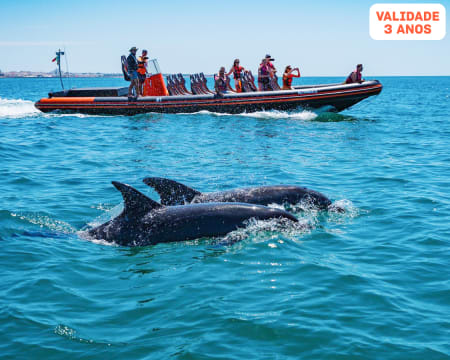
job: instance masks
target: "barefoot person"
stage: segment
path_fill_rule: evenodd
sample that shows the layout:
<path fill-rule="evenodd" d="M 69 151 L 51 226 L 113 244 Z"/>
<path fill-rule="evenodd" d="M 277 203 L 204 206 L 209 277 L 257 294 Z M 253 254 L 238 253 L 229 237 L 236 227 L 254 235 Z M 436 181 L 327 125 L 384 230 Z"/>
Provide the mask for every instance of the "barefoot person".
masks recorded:
<path fill-rule="evenodd" d="M 136 54 L 138 49 L 136 47 L 132 47 L 130 50 L 130 54 L 127 58 L 127 66 L 128 72 L 130 79 L 130 85 L 128 91 L 128 97 L 131 98 L 133 97 L 132 91 L 133 87 L 135 89 L 135 93 L 136 99 L 140 94 L 139 86 L 138 71 L 137 73 L 138 67 L 138 61 L 136 57 Z"/>
<path fill-rule="evenodd" d="M 293 89 L 291 85 L 292 85 L 292 81 L 294 77 L 298 78 L 301 76 L 300 73 L 299 68 L 294 68 L 293 70 L 289 64 L 285 69 L 285 71 L 283 75 L 283 85 L 282 90 L 291 90 Z M 296 72 L 296 74 L 293 73 Z"/>

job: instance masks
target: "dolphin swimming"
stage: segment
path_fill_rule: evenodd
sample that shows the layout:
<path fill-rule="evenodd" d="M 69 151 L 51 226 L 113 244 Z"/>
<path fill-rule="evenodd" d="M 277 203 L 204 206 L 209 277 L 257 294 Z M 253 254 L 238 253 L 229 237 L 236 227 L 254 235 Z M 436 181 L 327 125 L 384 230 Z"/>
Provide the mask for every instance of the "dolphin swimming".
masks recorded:
<path fill-rule="evenodd" d="M 236 189 L 225 191 L 209 193 L 202 193 L 178 182 L 169 179 L 158 177 L 147 177 L 142 181 L 147 185 L 153 188 L 160 196 L 162 205 L 174 205 L 198 203 L 219 202 L 238 202 L 262 205 L 278 204 L 282 205 L 287 204 L 297 204 L 303 201 L 308 202 L 312 205 L 322 210 L 329 209 L 343 210 L 337 207 L 332 207 L 332 203 L 326 196 L 319 192 L 303 187 L 287 185 L 263 186 Z"/>
<path fill-rule="evenodd" d="M 265 220 L 277 218 L 283 218 L 294 222 L 298 222 L 297 218 L 285 211 L 264 206 L 240 203 L 236 202 L 230 203 L 213 203 L 193 204 L 167 207 L 149 198 L 129 185 L 113 181 L 112 184 L 121 192 L 124 202 L 124 211 L 115 218 L 103 224 L 88 231 L 89 236 L 126 246 L 143 246 L 166 242 L 174 242 L 190 240 L 205 237 L 213 237 L 222 236 L 241 227 L 245 227 L 245 222 L 250 219 Z"/>

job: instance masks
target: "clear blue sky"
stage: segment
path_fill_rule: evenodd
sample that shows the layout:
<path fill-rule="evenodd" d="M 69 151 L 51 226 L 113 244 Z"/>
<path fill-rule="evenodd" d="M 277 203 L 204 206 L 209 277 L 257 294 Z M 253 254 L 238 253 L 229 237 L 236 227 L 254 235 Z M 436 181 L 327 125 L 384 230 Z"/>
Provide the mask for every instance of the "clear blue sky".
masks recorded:
<path fill-rule="evenodd" d="M 235 57 L 239 57 L 243 66 L 254 70 L 267 52 L 275 57 L 277 68 L 283 68 L 288 64 L 299 66 L 304 76 L 346 75 L 359 62 L 365 64 L 365 75 L 450 75 L 450 35 L 439 41 L 375 41 L 369 37 L 369 10 L 371 5 L 384 2 L 429 3 L 442 3 L 447 9 L 447 32 L 449 31 L 450 1 L 407 1 L 325 0 L 303 1 L 299 0 L 221 1 L 148 1 L 83 0 L 71 1 L 22 0 L 18 1 L 0 0 L 0 69 L 4 71 L 22 70 L 51 71 L 56 67 L 51 61 L 58 46 L 65 47 L 68 53 L 69 69 L 74 72 L 120 72 L 120 55 L 126 54 L 131 46 L 148 49 L 151 57 L 158 58 L 163 72 L 198 72 L 213 73 L 222 65 L 229 67 Z"/>

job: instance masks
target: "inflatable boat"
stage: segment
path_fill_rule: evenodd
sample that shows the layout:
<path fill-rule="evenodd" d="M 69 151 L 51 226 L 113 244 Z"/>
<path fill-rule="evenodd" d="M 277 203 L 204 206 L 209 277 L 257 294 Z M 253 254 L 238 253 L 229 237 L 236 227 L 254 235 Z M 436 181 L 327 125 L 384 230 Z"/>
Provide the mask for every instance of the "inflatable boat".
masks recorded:
<path fill-rule="evenodd" d="M 365 81 L 361 83 L 347 84 L 330 84 L 294 86 L 292 90 L 281 90 L 275 80 L 273 91 L 257 91 L 252 75 L 243 80 L 243 88 L 245 92 L 230 92 L 223 94 L 214 93 L 206 86 L 206 77 L 202 74 L 190 75 L 191 91 L 187 90 L 184 77 L 180 74 L 166 76 L 167 86 L 156 62 L 155 68 L 157 72 L 147 78 L 144 83 L 143 92 L 144 96 L 137 98 L 128 98 L 128 87 L 90 88 L 81 88 L 49 93 L 48 98 L 44 98 L 36 102 L 35 107 L 43 112 L 59 111 L 92 114 L 123 115 L 132 115 L 151 112 L 160 113 L 191 113 L 203 110 L 221 113 L 242 113 L 276 109 L 277 110 L 312 109 L 323 108 L 328 111 L 341 111 L 371 96 L 379 94 L 383 88 L 378 80 Z"/>

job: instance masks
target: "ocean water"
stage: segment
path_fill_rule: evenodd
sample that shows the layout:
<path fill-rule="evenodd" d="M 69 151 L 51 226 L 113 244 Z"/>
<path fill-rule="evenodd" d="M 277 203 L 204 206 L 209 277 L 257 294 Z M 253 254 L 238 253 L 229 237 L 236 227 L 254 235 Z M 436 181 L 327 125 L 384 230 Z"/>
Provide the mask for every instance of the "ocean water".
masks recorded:
<path fill-rule="evenodd" d="M 5 359 L 422 359 L 450 359 L 450 77 L 388 77 L 379 79 L 384 85 L 383 92 L 337 115 L 305 111 L 223 115 L 205 112 L 178 115 L 150 114 L 129 117 L 41 114 L 32 103 L 58 87 L 57 79 L 0 79 L 0 275 L 0 358 Z M 310 225 L 306 231 L 284 228 L 271 223 L 252 222 L 247 229 L 237 231 L 222 239 L 210 239 L 137 248 L 120 247 L 86 240 L 79 233 L 120 213 L 121 197 L 111 184 L 111 180 L 125 181 L 156 200 L 157 194 L 141 182 L 147 175 L 173 178 L 204 192 L 245 186 L 279 184 L 303 185 L 324 193 L 347 210 L 344 214 L 317 212 L 311 209 L 294 209 L 301 221 Z M 121 79 L 71 79 L 72 87 L 126 85 Z M 323 83 L 343 80 L 334 78 L 303 78 L 300 83 Z"/>

